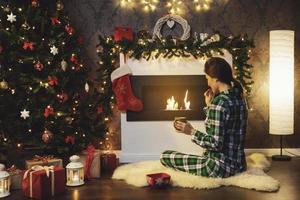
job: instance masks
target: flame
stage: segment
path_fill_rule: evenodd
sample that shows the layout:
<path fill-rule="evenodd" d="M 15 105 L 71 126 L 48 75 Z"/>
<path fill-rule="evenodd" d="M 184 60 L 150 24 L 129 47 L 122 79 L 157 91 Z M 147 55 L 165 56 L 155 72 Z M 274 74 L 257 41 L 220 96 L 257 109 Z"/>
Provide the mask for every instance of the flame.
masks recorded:
<path fill-rule="evenodd" d="M 190 110 L 190 101 L 187 101 L 188 91 L 187 89 L 186 91 L 184 101 L 185 106 L 185 110 Z"/>
<path fill-rule="evenodd" d="M 173 97 L 167 99 L 166 111 L 167 110 L 179 110 L 178 107 L 178 101 L 177 103 L 174 97 L 175 96 L 171 96 Z M 184 109 L 182 110 L 190 110 L 190 101 L 187 101 L 188 95 L 188 91 L 187 89 L 185 94 L 184 101 Z M 181 107 L 180 109 L 182 109 Z"/>

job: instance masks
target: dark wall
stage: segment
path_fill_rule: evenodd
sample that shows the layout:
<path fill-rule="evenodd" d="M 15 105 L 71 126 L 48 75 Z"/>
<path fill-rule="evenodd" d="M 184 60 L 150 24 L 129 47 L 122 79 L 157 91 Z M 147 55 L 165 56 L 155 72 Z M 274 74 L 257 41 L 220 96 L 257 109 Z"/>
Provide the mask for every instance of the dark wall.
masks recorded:
<path fill-rule="evenodd" d="M 294 135 L 286 137 L 286 146 L 291 148 L 300 147 L 300 59 L 300 0 L 215 0 L 210 11 L 203 13 L 198 13 L 189 9 L 183 17 L 188 20 L 193 32 L 204 32 L 211 33 L 215 30 L 219 31 L 223 34 L 231 34 L 235 35 L 242 34 L 246 34 L 254 39 L 256 46 L 252 53 L 250 62 L 254 65 L 254 76 L 253 95 L 251 101 L 251 105 L 254 109 L 249 114 L 249 122 L 246 145 L 249 148 L 265 148 L 278 147 L 279 143 L 279 137 L 268 135 L 268 80 L 269 72 L 268 68 L 269 58 L 269 31 L 276 29 L 290 29 L 295 30 L 295 126 Z M 160 1 L 160 9 L 151 14 L 146 14 L 139 8 L 124 9 L 119 6 L 119 0 L 64 0 L 66 8 L 69 13 L 74 24 L 84 37 L 86 44 L 86 51 L 89 64 L 93 65 L 97 61 L 96 50 L 97 39 L 99 34 L 112 34 L 115 26 L 129 26 L 136 30 L 146 29 L 152 31 L 156 21 L 166 13 L 165 1 Z M 114 145 L 116 149 L 120 149 L 120 135 L 116 134 L 114 140 Z M 192 0 L 183 2 L 192 8 Z"/>

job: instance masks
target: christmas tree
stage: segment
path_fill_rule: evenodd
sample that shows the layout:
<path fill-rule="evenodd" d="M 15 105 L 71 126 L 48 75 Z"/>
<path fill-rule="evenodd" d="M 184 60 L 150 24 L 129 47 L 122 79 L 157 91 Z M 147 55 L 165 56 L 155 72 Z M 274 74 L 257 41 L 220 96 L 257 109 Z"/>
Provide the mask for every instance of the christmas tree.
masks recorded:
<path fill-rule="evenodd" d="M 61 1 L 44 1 L 32 0 L 30 1 L 18 1 L 2 4 L 0 11 L 0 130 L 0 146 L 5 148 L 12 147 L 22 148 L 26 146 L 32 146 L 48 150 L 52 153 L 60 155 L 65 154 L 69 155 L 78 152 L 91 142 L 99 141 L 107 130 L 106 122 L 111 113 L 111 96 L 104 96 L 102 91 L 111 86 L 104 81 L 110 76 L 102 76 L 105 80 L 97 80 L 91 79 L 91 68 L 83 64 L 82 51 L 82 40 L 78 35 L 65 13 L 64 6 Z"/>

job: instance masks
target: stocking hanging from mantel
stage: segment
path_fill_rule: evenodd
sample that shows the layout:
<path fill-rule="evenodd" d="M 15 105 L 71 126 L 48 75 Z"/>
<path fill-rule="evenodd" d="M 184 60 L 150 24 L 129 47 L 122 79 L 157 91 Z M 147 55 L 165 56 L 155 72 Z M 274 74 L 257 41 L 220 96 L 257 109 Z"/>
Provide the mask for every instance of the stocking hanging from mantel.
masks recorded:
<path fill-rule="evenodd" d="M 133 111 L 137 112 L 142 110 L 143 108 L 143 104 L 141 100 L 135 97 L 132 91 L 130 79 L 129 77 L 132 72 L 130 68 L 127 64 L 126 62 L 118 68 L 112 72 L 111 77 L 112 84 L 112 88 L 115 94 L 117 107 L 120 111 Z"/>

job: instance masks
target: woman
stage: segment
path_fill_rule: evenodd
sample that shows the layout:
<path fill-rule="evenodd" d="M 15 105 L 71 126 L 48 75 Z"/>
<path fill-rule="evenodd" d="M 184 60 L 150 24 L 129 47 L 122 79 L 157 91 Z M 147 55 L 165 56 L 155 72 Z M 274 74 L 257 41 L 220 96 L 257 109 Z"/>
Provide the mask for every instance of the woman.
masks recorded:
<path fill-rule="evenodd" d="M 204 68 L 206 79 L 210 88 L 204 94 L 207 107 L 205 108 L 206 116 L 205 124 L 206 132 L 202 132 L 193 128 L 192 124 L 178 121 L 174 121 L 174 127 L 182 133 L 192 136 L 192 141 L 205 149 L 202 156 L 185 154 L 175 151 L 168 150 L 162 153 L 161 158 L 161 163 L 167 167 L 201 176 L 212 177 L 228 177 L 246 170 L 246 163 L 244 149 L 244 145 L 247 122 L 247 108 L 245 99 L 243 97 L 243 89 L 238 81 L 233 78 L 231 67 L 223 58 L 213 57 L 206 62 Z"/>

